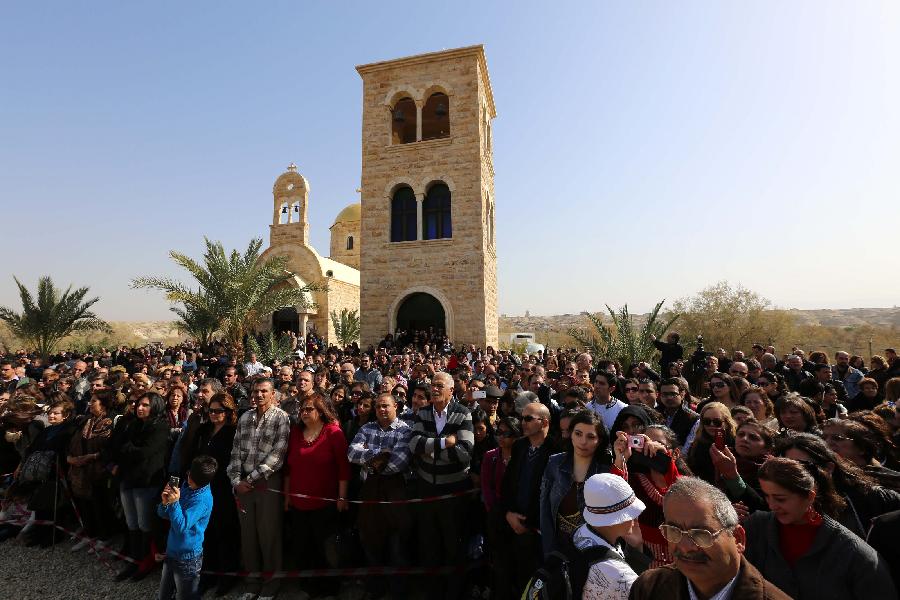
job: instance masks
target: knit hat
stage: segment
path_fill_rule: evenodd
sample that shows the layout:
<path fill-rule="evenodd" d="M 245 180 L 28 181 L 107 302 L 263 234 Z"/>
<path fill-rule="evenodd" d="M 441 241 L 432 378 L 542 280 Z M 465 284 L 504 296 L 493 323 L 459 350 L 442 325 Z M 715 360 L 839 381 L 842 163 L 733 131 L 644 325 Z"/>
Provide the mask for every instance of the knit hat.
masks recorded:
<path fill-rule="evenodd" d="M 619 476 L 608 473 L 592 475 L 585 483 L 584 490 L 585 507 L 583 511 L 583 517 L 588 524 L 594 526 L 612 526 L 636 519 L 646 507 L 642 501 L 638 499 L 627 481 Z"/>

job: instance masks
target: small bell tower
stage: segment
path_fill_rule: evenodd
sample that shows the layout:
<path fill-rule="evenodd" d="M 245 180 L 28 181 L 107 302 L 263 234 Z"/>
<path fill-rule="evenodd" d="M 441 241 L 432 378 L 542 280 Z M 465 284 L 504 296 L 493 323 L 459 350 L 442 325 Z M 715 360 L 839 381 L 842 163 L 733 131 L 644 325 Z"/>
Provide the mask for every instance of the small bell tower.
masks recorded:
<path fill-rule="evenodd" d="M 308 205 L 309 185 L 305 177 L 298 173 L 296 164 L 291 163 L 285 172 L 277 178 L 273 187 L 273 220 L 270 229 L 270 246 L 284 243 L 290 243 L 308 245 L 309 241 Z"/>

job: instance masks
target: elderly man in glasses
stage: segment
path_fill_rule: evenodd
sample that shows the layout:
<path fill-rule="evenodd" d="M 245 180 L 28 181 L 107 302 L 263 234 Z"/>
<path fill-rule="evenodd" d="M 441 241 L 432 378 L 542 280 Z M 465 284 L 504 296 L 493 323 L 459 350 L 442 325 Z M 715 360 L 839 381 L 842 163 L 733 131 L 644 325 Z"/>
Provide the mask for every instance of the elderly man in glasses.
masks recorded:
<path fill-rule="evenodd" d="M 664 598 L 675 600 L 788 600 L 789 596 L 765 579 L 743 556 L 746 542 L 746 534 L 730 501 L 719 489 L 698 478 L 682 477 L 670 487 L 663 500 L 664 523 L 660 527 L 674 561 L 672 565 L 646 571 L 632 585 L 629 598 L 633 600 Z"/>

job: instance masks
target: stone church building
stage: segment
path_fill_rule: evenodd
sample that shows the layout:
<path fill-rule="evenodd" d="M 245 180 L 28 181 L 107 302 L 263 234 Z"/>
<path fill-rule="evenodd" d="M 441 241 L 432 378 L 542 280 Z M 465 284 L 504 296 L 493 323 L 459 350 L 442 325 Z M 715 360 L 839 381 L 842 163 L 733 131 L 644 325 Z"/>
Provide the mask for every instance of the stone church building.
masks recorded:
<path fill-rule="evenodd" d="M 496 115 L 483 46 L 473 46 L 358 66 L 363 85 L 361 202 L 342 209 L 331 227 L 330 258 L 322 257 L 309 245 L 307 211 L 309 184 L 293 165 L 275 181 L 270 246 L 265 252 L 287 256 L 297 285 L 312 282 L 327 284 L 327 291 L 311 293 L 312 308 L 283 310 L 273 314 L 271 326 L 278 330 L 306 331 L 313 328 L 334 342 L 330 312 L 360 308 L 362 347 L 377 343 L 387 332 L 432 328 L 443 329 L 455 344 L 498 345 L 498 330 L 494 198 L 491 122 Z"/>

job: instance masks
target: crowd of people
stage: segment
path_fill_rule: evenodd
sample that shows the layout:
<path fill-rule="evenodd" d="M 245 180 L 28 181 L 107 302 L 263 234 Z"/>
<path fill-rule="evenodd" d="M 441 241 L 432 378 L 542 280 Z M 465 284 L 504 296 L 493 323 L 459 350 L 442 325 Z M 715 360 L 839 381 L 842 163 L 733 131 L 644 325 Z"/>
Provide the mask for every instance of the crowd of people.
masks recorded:
<path fill-rule="evenodd" d="M 247 571 L 245 600 L 277 597 L 281 580 L 271 572 L 356 566 L 423 568 L 419 577 L 370 575 L 363 581 L 369 598 L 406 598 L 416 589 L 449 599 L 555 598 L 561 571 L 572 596 L 588 599 L 895 598 L 900 566 L 896 540 L 900 518 L 900 416 L 900 359 L 892 348 L 868 362 L 844 352 L 776 355 L 775 348 L 756 344 L 748 351 L 686 354 L 676 332 L 657 342 L 658 370 L 645 361 L 631 366 L 563 347 L 530 355 L 473 346 L 455 348 L 440 331 L 389 334 L 374 348 L 330 347 L 314 336 L 300 339 L 291 359 L 264 364 L 254 353 L 239 361 L 222 347 L 119 348 L 90 355 L 66 353 L 44 360 L 22 351 L 0 358 L 0 471 L 4 492 L 0 541 L 17 536 L 27 544 L 47 547 L 66 539 L 49 521 L 79 531 L 70 550 L 104 553 L 115 535 L 124 534 L 121 553 L 131 558 L 115 576 L 120 581 L 142 579 L 162 565 L 160 599 L 226 595 Z M 339 577 L 305 577 L 301 584 L 313 598 L 338 595 Z"/>

